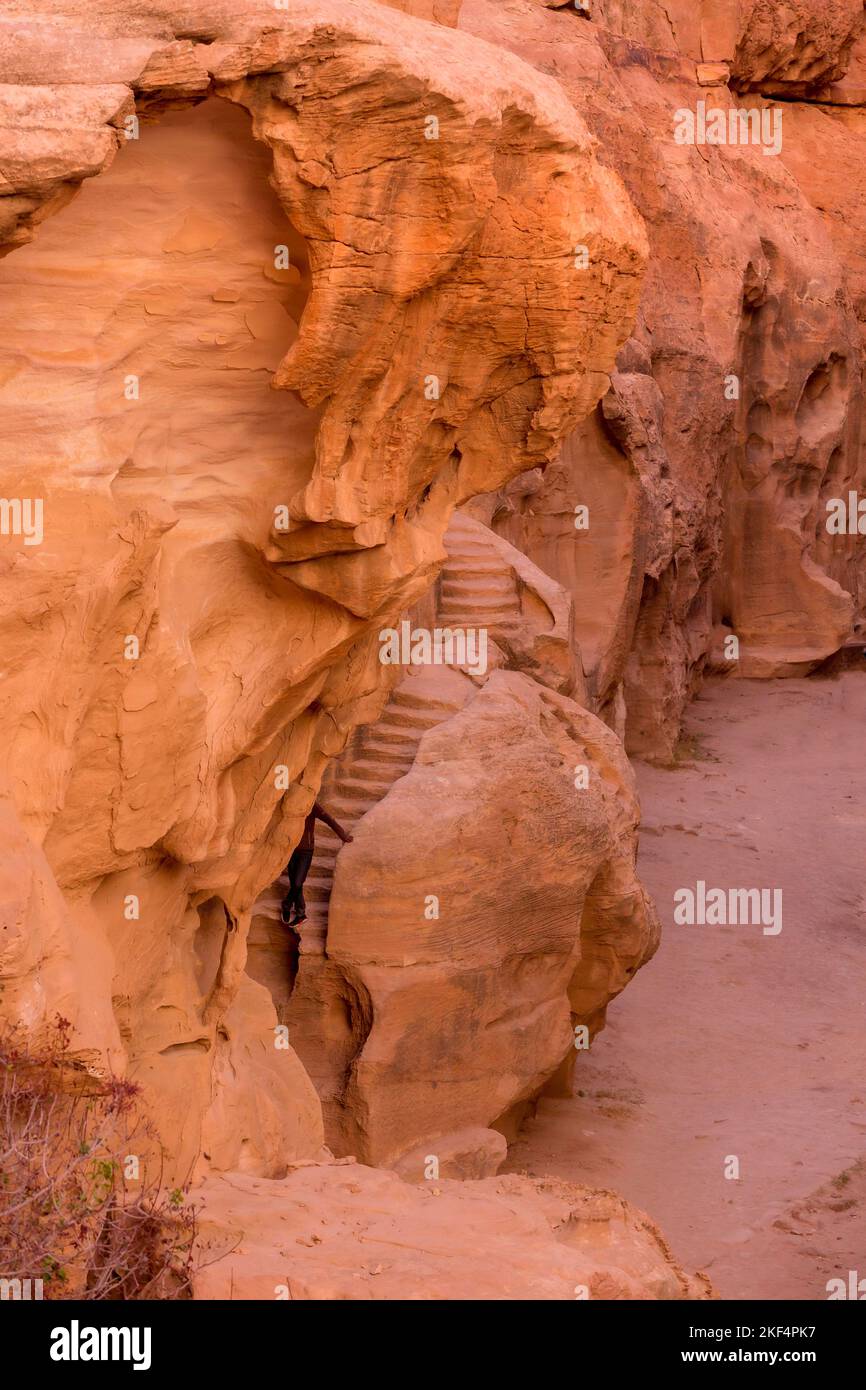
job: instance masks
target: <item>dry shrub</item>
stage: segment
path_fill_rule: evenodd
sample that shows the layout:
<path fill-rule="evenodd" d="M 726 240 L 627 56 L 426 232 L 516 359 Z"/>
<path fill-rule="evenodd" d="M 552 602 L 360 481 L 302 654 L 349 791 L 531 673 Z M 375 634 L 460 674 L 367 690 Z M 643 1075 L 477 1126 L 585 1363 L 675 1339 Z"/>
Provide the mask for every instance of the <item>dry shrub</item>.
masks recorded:
<path fill-rule="evenodd" d="M 69 1024 L 60 1017 L 43 1045 L 26 1044 L 17 1030 L 0 1031 L 0 1279 L 42 1279 L 44 1297 L 55 1299 L 157 1299 L 189 1297 L 196 1215 L 183 1190 L 164 1191 L 161 1171 L 150 1177 L 142 1153 L 156 1151 L 149 1128 L 137 1115 L 138 1086 L 126 1081 L 100 1076 L 70 1052 Z M 131 1176 L 138 1161 L 139 1177 Z"/>

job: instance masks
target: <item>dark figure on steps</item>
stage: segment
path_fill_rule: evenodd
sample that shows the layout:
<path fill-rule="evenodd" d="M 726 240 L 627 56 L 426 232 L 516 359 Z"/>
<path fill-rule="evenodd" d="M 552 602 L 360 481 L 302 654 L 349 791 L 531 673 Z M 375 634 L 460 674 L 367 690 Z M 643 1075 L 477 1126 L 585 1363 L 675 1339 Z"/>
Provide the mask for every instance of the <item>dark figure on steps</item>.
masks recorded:
<path fill-rule="evenodd" d="M 320 819 L 333 830 L 345 844 L 351 842 L 353 837 L 340 826 L 324 809 L 317 800 L 306 818 L 302 838 L 292 854 L 286 870 L 290 883 L 290 891 L 283 900 L 281 909 L 282 921 L 294 927 L 306 919 L 306 906 L 303 893 L 303 887 L 313 858 L 315 847 L 315 821 Z"/>

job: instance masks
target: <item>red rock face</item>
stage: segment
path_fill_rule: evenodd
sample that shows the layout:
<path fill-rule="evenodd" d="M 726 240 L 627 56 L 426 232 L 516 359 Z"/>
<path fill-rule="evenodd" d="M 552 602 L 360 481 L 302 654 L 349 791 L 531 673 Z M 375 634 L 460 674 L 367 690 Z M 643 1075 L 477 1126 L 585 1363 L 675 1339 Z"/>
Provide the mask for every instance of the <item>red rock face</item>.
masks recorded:
<path fill-rule="evenodd" d="M 462 0 L 381 0 L 382 3 L 415 17 L 453 27 L 457 25 Z"/>
<path fill-rule="evenodd" d="M 291 1049 L 277 1048 L 272 995 L 244 972 L 250 908 L 289 856 L 325 766 L 358 724 L 378 714 L 396 674 L 380 664 L 378 634 L 426 592 L 443 558 L 442 538 L 454 505 L 552 457 L 563 434 L 595 404 L 634 315 L 646 248 L 643 229 L 617 176 L 597 162 L 587 130 L 555 82 L 451 29 L 365 3 L 351 9 L 303 2 L 281 16 L 258 4 L 173 17 L 153 6 L 129 6 L 93 20 L 70 11 L 65 38 L 31 5 L 23 43 L 11 19 L 5 34 L 2 218 L 4 233 L 4 486 L 7 497 L 41 501 L 44 536 L 9 536 L 5 621 L 15 660 L 3 694 L 10 804 L 64 892 L 64 959 L 46 991 L 30 967 L 40 951 L 17 937 L 4 971 L 15 983 L 13 1016 L 33 1027 L 62 1009 L 82 1044 L 140 1080 L 177 1169 L 196 1164 L 280 1171 L 288 1157 L 318 1153 L 323 1131 L 312 1086 Z M 528 667 L 574 689 L 570 632 L 536 640 L 514 637 Z M 80 978 L 106 946 L 117 964 L 98 1001 L 81 992 Z M 574 271 L 574 243 L 593 249 L 589 274 Z"/>
<path fill-rule="evenodd" d="M 827 533 L 827 500 L 862 488 L 862 258 L 846 228 L 859 226 L 860 176 L 853 168 L 861 111 L 827 106 L 864 39 L 862 7 L 854 4 L 779 7 L 596 4 L 590 22 L 562 6 L 553 13 L 528 0 L 504 6 L 465 0 L 460 27 L 508 47 L 556 77 L 582 111 L 646 221 L 652 251 L 636 328 L 594 418 L 567 441 L 539 494 L 489 504 L 493 524 L 571 589 L 591 693 L 602 711 L 619 708 L 629 750 L 663 761 L 672 756 L 685 701 L 727 634 L 738 637 L 739 657 L 721 668 L 753 676 L 808 671 L 851 639 L 864 610 L 860 537 Z M 697 112 L 721 111 L 725 144 L 676 143 L 677 112 Z M 584 552 L 576 557 L 571 512 L 582 502 L 600 519 L 579 538 Z M 796 97 L 774 105 L 747 92 Z M 759 140 L 741 143 L 740 130 L 756 131 Z M 828 144 L 818 155 L 818 129 Z"/>
<path fill-rule="evenodd" d="M 684 710 L 708 668 L 746 677 L 809 673 L 862 632 L 866 569 L 858 528 L 828 529 L 828 503 L 866 493 L 861 423 L 866 282 L 863 179 L 866 42 L 862 4 L 597 0 L 223 0 L 199 3 L 8 0 L 0 25 L 0 475 L 3 497 L 2 819 L 16 873 L 5 879 L 11 929 L 0 956 L 4 1018 L 36 1034 L 60 1011 L 83 1058 L 138 1081 L 173 1174 L 239 1171 L 273 1181 L 330 1148 L 414 1177 L 429 1144 L 451 1178 L 495 1173 L 505 1141 L 540 1094 L 561 1091 L 612 1000 L 656 950 L 659 918 L 634 872 L 639 814 L 626 750 L 663 763 L 674 757 Z M 706 1292 L 645 1249 L 626 1213 L 615 1272 L 588 1269 L 604 1297 Z M 320 835 L 300 932 L 279 922 L 282 873 L 318 789 L 353 841 Z M 403 624 L 484 634 L 484 655 L 418 671 L 408 654 L 383 662 L 383 635 Z M 526 1267 L 550 1257 L 543 1193 L 524 1189 L 535 1231 Z M 309 1266 L 309 1296 L 346 1291 L 329 1267 Z M 418 1223 L 415 1203 L 388 1190 L 396 1219 Z"/>

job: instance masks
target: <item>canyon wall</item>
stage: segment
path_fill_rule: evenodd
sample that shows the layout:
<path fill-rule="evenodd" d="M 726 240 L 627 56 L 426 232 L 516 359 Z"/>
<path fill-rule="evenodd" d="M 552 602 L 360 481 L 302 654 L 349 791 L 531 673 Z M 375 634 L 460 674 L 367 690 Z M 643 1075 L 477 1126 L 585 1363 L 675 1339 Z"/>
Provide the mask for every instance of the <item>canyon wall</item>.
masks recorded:
<path fill-rule="evenodd" d="M 81 1054 L 140 1083 L 173 1173 L 235 1168 L 279 1175 L 289 1159 L 318 1155 L 323 1135 L 319 1101 L 291 1046 L 283 1047 L 271 994 L 244 970 L 251 906 L 291 853 L 327 762 L 386 701 L 392 676 L 378 660 L 378 632 L 424 595 L 444 557 L 443 534 L 455 505 L 549 459 L 567 431 L 595 405 L 634 316 L 645 254 L 644 232 L 617 176 L 600 165 L 584 125 L 557 85 L 468 36 L 358 0 L 345 5 L 302 0 L 284 14 L 267 5 L 57 7 L 13 6 L 4 15 L 0 131 L 3 315 L 3 495 L 43 506 L 42 535 L 4 536 L 4 650 L 10 653 L 0 705 L 8 818 L 22 866 L 2 948 L 9 1018 L 31 1030 L 63 1013 Z M 573 245 L 592 246 L 591 273 L 575 272 Z"/>
<path fill-rule="evenodd" d="M 5 836 L 0 963 L 4 1022 L 29 1035 L 67 1017 L 81 1064 L 137 1082 L 171 1177 L 207 1179 L 224 1230 L 233 1227 L 219 1173 L 270 1183 L 266 1203 L 303 1199 L 305 1163 L 339 1209 L 329 1149 L 420 1177 L 430 1142 L 450 1177 L 495 1174 L 508 1137 L 539 1093 L 564 1088 L 611 1001 L 656 948 L 659 922 L 635 874 L 639 812 L 625 751 L 670 762 L 686 705 L 708 667 L 745 677 L 810 672 L 862 632 L 866 566 L 858 534 L 828 532 L 826 502 L 863 488 L 865 25 L 861 0 L 803 3 L 598 0 L 242 0 L 176 4 L 163 0 L 7 0 L 0 22 L 0 366 L 3 612 L 0 799 Z M 319 788 L 354 828 L 350 846 L 322 841 L 301 933 L 279 923 L 280 876 Z M 422 673 L 381 662 L 382 633 L 406 621 L 483 630 L 490 660 Z M 645 1250 L 631 1215 L 603 1207 L 629 1234 L 611 1288 L 706 1293 Z M 542 1261 L 561 1216 L 528 1184 L 519 1197 Z M 748 141 L 678 139 L 703 102 Z M 414 1198 L 388 1188 L 395 1221 L 415 1222 Z M 361 1201 L 378 1201 L 377 1177 L 356 1164 Z M 311 1292 L 336 1288 L 332 1272 L 309 1270 Z"/>
<path fill-rule="evenodd" d="M 478 512 L 575 594 L 576 627 L 596 708 L 624 733 L 628 750 L 664 762 L 673 757 L 683 709 L 708 663 L 746 677 L 808 672 L 854 637 L 864 616 L 863 551 L 858 534 L 828 534 L 826 502 L 864 486 L 863 405 L 862 170 L 864 90 L 858 64 L 866 45 L 863 6 L 856 0 L 818 5 L 751 3 L 630 4 L 625 0 L 592 0 L 588 19 L 569 5 L 547 6 L 537 0 L 463 0 L 460 28 L 510 49 L 558 80 L 599 140 L 600 158 L 620 173 L 648 228 L 651 252 L 637 323 L 599 407 L 569 438 L 541 485 L 520 480 L 488 500 Z M 677 143 L 678 112 L 696 112 L 702 100 L 707 110 L 741 111 L 766 120 L 767 140 L 734 143 Z M 589 508 L 588 527 L 575 531 L 575 507 Z M 725 637 L 738 639 L 738 656 L 725 659 Z"/>
<path fill-rule="evenodd" d="M 863 548 L 857 535 L 828 532 L 826 502 L 862 484 L 862 339 L 857 240 L 860 176 L 855 171 L 858 86 L 845 86 L 864 39 L 862 6 L 794 9 L 784 20 L 768 6 L 589 6 L 462 0 L 459 28 L 512 51 L 559 81 L 598 137 L 598 157 L 621 173 L 648 226 L 651 254 L 634 331 L 620 351 L 608 391 L 544 467 L 532 468 L 462 508 L 557 580 L 545 593 L 549 622 L 570 596 L 576 696 L 642 756 L 667 763 L 675 756 L 683 710 L 706 669 L 750 677 L 809 672 L 856 638 L 863 610 Z M 293 1035 L 324 1102 L 328 1140 L 337 1150 L 400 1163 L 426 1131 L 444 1143 L 449 1121 L 475 1128 L 480 1163 L 497 1161 L 490 1128 L 507 1132 L 524 1103 L 547 1084 L 566 1085 L 575 1060 L 562 1007 L 570 999 L 570 1025 L 602 1026 L 608 1001 L 652 950 L 653 928 L 637 929 L 609 895 L 595 931 L 583 917 L 567 984 L 526 978 L 527 960 L 536 955 L 556 975 L 557 949 L 535 924 L 556 922 L 558 884 L 576 838 L 550 821 L 531 832 L 541 872 L 526 863 L 531 906 L 518 906 L 523 885 L 503 862 L 491 875 L 504 895 L 478 916 L 498 927 L 512 917 L 522 948 L 488 947 L 471 1007 L 434 1003 L 426 1040 L 416 1001 L 402 1012 L 401 991 L 423 976 L 431 945 L 421 910 L 451 869 L 419 847 L 449 845 L 466 919 L 443 932 L 443 954 L 429 967 L 422 992 L 428 1006 L 465 951 L 474 953 L 475 861 L 465 830 L 467 777 L 482 808 L 487 800 L 457 689 L 429 691 L 429 725 L 419 746 L 406 729 L 413 681 L 406 679 L 368 736 L 327 780 L 328 803 L 358 833 L 348 849 L 332 838 L 314 861 L 315 922 L 306 921 L 294 962 L 276 923 L 284 881 L 263 896 L 255 918 L 264 971 Z M 528 669 L 512 638 L 531 618 L 520 609 L 479 530 L 471 569 L 461 575 L 460 539 L 445 564 L 430 622 L 485 625 L 504 665 L 556 690 L 550 674 Z M 802 133 L 817 118 L 846 123 L 851 216 L 832 216 L 833 242 L 810 182 L 826 163 Z M 721 144 L 680 143 L 675 136 L 680 115 L 703 102 L 759 131 L 762 140 Z M 513 1013 L 498 993 L 519 963 L 525 1007 Z M 443 1037 L 450 1062 L 465 1054 L 442 1099 Z M 587 995 L 580 977 L 591 974 L 599 938 L 608 952 Z M 488 1006 L 497 1022 L 500 1045 L 487 1059 Z M 435 776 L 423 783 L 424 749 L 437 748 Z M 585 886 L 567 877 L 566 902 L 581 905 Z M 532 1047 L 521 1036 L 522 1021 L 532 1015 Z M 523 773 L 528 825 L 533 778 Z M 784 108 L 758 99 L 779 92 Z M 500 793 L 509 778 L 500 757 Z M 484 856 L 496 867 L 497 845 Z"/>
<path fill-rule="evenodd" d="M 320 828 L 306 891 L 307 918 L 291 933 L 278 920 L 283 880 L 259 899 L 252 921 L 250 974 L 267 986 L 323 1102 L 327 1143 L 333 1150 L 420 1176 L 429 1151 L 451 1176 L 494 1174 L 527 1107 L 543 1092 L 564 1093 L 577 1058 L 604 1023 L 607 1006 L 657 948 L 659 929 L 655 910 L 634 873 L 639 811 L 632 772 L 617 736 L 585 707 L 586 687 L 572 651 L 572 606 L 567 593 L 483 524 L 456 513 L 445 536 L 447 558 L 424 619 L 435 632 L 484 632 L 484 661 L 467 651 L 451 667 L 407 664 L 381 717 L 358 736 L 328 770 L 322 792 L 328 808 L 354 837 L 345 847 L 333 832 Z"/>

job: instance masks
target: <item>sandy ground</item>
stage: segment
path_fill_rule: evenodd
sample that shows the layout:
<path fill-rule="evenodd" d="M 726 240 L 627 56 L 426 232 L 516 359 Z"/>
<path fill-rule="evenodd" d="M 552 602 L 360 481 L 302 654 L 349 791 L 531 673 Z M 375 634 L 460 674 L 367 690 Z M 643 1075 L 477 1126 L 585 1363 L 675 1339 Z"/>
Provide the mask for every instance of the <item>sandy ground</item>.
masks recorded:
<path fill-rule="evenodd" d="M 834 679 L 709 683 L 688 715 L 682 766 L 669 772 L 638 765 L 643 811 L 639 869 L 660 910 L 664 931 L 660 952 L 610 1008 L 608 1026 L 576 1067 L 574 1099 L 543 1102 L 509 1155 L 508 1170 L 554 1175 L 614 1188 L 657 1220 L 684 1266 L 707 1271 L 723 1298 L 827 1299 L 827 1281 L 855 1270 L 866 1281 L 866 1167 L 866 1045 L 866 674 L 852 671 Z M 783 889 L 783 927 L 778 936 L 764 935 L 760 925 L 674 926 L 674 891 L 702 879 L 710 887 Z M 731 1155 L 739 1161 L 739 1179 L 724 1177 Z"/>

